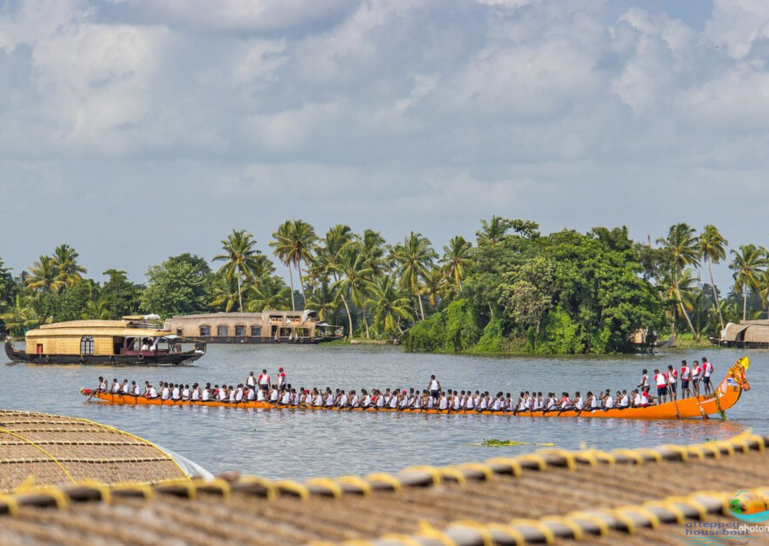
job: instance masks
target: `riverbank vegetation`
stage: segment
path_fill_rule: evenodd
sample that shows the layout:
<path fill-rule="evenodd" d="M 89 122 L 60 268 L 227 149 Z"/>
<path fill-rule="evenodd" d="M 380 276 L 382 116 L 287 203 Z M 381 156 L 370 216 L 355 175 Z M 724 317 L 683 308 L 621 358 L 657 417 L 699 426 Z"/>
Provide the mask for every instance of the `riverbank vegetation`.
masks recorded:
<path fill-rule="evenodd" d="M 110 268 L 101 284 L 88 277 L 75 249 L 63 243 L 16 276 L 0 259 L 0 327 L 16 337 L 43 323 L 82 319 L 113 319 L 135 313 L 155 313 L 164 318 L 178 314 L 312 308 L 328 323 L 343 325 L 348 335 L 369 339 L 400 339 L 411 351 L 496 353 L 503 352 L 562 353 L 626 352 L 657 338 L 683 333 L 695 344 L 718 332 L 726 322 L 758 317 L 765 310 L 769 289 L 769 251 L 749 243 L 727 252 L 728 243 L 714 226 L 705 226 L 700 233 L 686 224 L 676 224 L 653 243 L 631 241 L 626 228 L 596 228 L 587 233 L 565 230 L 545 235 L 534 222 L 495 217 L 482 221 L 473 241 L 457 235 L 439 250 L 422 234 L 411 232 L 400 242 L 389 243 L 373 229 L 355 233 L 347 226 L 337 225 L 320 234 L 303 220 L 288 220 L 278 227 L 261 251 L 256 239 L 246 230 L 234 230 L 221 242 L 221 252 L 209 260 L 186 252 L 150 267 L 141 282 L 130 281 L 125 272 Z M 733 283 L 723 295 L 713 281 L 713 267 L 730 267 Z"/>

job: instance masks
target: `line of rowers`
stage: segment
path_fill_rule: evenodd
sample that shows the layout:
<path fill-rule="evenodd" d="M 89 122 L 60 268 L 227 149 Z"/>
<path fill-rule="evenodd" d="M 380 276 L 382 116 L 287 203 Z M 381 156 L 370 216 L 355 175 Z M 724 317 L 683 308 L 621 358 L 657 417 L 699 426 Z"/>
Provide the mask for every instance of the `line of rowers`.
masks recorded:
<path fill-rule="evenodd" d="M 277 382 L 273 384 L 265 369 L 257 378 L 252 371 L 245 382 L 234 386 L 195 383 L 191 385 L 160 382 L 157 387 L 146 381 L 143 390 L 133 380 L 129 386 L 127 378 L 121 383 L 115 378 L 111 386 L 100 376 L 98 391 L 168 401 L 173 403 L 189 401 L 199 403 L 213 402 L 237 404 L 255 402 L 287 407 L 356 409 L 422 410 L 497 412 L 517 413 L 535 411 L 592 411 L 651 406 L 657 401 L 664 403 L 668 394 L 675 401 L 679 372 L 669 365 L 668 372 L 655 371 L 654 378 L 657 385 L 657 397 L 650 395 L 649 375 L 644 368 L 641 382 L 636 389 L 619 391 L 612 395 L 611 390 L 588 392 L 584 398 L 578 390 L 572 398 L 566 391 L 559 397 L 553 391 L 544 396 L 542 392 L 521 391 L 516 400 L 510 393 L 498 392 L 495 396 L 486 391 L 444 390 L 433 374 L 425 390 L 413 389 L 407 390 L 396 389 L 351 391 L 311 388 L 294 388 L 288 383 L 283 367 L 279 369 Z M 711 376 L 713 372 L 712 365 L 704 358 L 702 367 L 696 362 L 691 370 L 683 360 L 681 372 L 682 393 L 698 396 L 700 379 L 704 382 L 705 393 L 712 392 Z"/>

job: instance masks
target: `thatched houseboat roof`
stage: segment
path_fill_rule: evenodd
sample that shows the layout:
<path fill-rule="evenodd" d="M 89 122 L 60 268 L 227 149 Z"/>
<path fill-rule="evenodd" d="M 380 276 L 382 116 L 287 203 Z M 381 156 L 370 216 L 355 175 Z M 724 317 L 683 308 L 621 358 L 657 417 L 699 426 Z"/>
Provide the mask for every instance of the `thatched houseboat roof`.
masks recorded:
<path fill-rule="evenodd" d="M 723 341 L 729 343 L 765 344 L 769 344 L 769 320 L 751 320 L 747 321 L 741 321 L 740 324 L 728 323 L 724 331 Z"/>
<path fill-rule="evenodd" d="M 63 486 L 86 481 L 97 481 L 104 484 L 144 483 L 149 484 L 171 480 L 188 479 L 187 475 L 172 457 L 150 442 L 114 428 L 87 420 L 46 414 L 11 411 L 0 411 L 0 492 L 14 491 L 21 486 Z"/>
<path fill-rule="evenodd" d="M 122 488 L 110 491 L 94 486 L 68 487 L 52 492 L 32 492 L 0 498 L 0 524 L 3 529 L 2 539 L 19 542 L 96 543 L 108 539 L 111 544 L 146 544 L 175 542 L 181 544 L 332 544 L 347 541 L 360 545 L 481 546 L 491 544 L 556 543 L 623 544 L 680 544 L 688 527 L 705 518 L 708 524 L 739 523 L 728 511 L 738 490 L 769 486 L 769 456 L 765 450 L 769 438 L 746 433 L 730 440 L 691 446 L 669 446 L 653 449 L 572 452 L 556 450 L 447 467 L 415 467 L 396 474 L 376 474 L 365 477 L 323 478 L 300 483 L 241 476 L 226 476 L 213 481 Z M 750 537 L 750 544 L 767 544 L 767 536 Z M 756 497 L 768 497 L 769 489 L 755 489 Z"/>

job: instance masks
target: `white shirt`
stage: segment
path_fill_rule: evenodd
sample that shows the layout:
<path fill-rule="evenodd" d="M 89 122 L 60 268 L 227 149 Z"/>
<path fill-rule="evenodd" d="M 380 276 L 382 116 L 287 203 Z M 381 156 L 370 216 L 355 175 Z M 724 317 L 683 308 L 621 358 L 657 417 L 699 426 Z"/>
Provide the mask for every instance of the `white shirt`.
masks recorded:
<path fill-rule="evenodd" d="M 170 395 L 170 391 L 168 387 L 164 387 L 162 390 L 162 399 L 165 400 L 169 399 Z"/>
<path fill-rule="evenodd" d="M 433 391 L 439 390 L 439 385 L 437 380 L 431 380 L 430 385 L 430 390 Z"/>
<path fill-rule="evenodd" d="M 180 391 L 178 387 L 174 387 L 172 393 L 172 397 L 174 400 L 178 400 L 180 397 Z"/>
<path fill-rule="evenodd" d="M 347 404 L 349 399 L 347 394 L 343 394 L 340 399 L 339 404 L 340 407 L 345 407 Z"/>
<path fill-rule="evenodd" d="M 613 399 L 610 395 L 605 398 L 605 408 L 612 408 L 614 405 L 614 401 Z"/>
<path fill-rule="evenodd" d="M 256 385 L 256 379 L 253 375 L 249 375 L 249 376 L 247 379 L 247 385 L 250 387 L 252 387 Z"/>
<path fill-rule="evenodd" d="M 200 399 L 200 390 L 198 389 L 194 389 L 192 393 L 192 400 L 197 401 Z"/>
<path fill-rule="evenodd" d="M 439 408 L 440 410 L 444 410 L 448 408 L 448 402 L 446 397 L 442 396 L 439 400 Z"/>
<path fill-rule="evenodd" d="M 150 386 L 149 393 L 149 398 L 157 398 L 158 394 L 157 395 L 157 391 L 154 386 Z"/>
<path fill-rule="evenodd" d="M 262 403 L 265 399 L 264 391 L 260 389 L 259 389 L 257 393 L 256 394 L 256 400 Z M 275 396 L 277 397 L 277 391 L 274 392 Z M 251 392 L 253 393 L 253 389 Z M 272 397 L 272 392 L 271 395 Z"/>
<path fill-rule="evenodd" d="M 202 395 L 202 399 L 203 401 L 207 401 L 210 400 L 210 389 L 204 389 Z"/>
<path fill-rule="evenodd" d="M 708 361 L 704 367 L 704 377 L 708 377 L 707 378 L 711 377 L 711 373 L 713 372 L 713 366 Z"/>
<path fill-rule="evenodd" d="M 281 400 L 281 403 L 285 405 L 288 405 L 290 400 L 290 393 L 286 391 L 283 396 Z"/>

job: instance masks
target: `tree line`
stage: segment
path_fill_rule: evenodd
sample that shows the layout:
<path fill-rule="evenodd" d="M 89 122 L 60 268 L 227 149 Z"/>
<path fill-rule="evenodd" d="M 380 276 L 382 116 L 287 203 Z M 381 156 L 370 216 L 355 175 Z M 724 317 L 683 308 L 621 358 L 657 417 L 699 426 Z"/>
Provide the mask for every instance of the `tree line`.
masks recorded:
<path fill-rule="evenodd" d="M 707 225 L 700 233 L 685 223 L 675 224 L 656 243 L 631 241 L 627 228 L 595 228 L 587 233 L 565 230 L 543 236 L 535 222 L 497 217 L 482 221 L 473 242 L 456 235 L 439 252 L 423 234 L 411 232 L 400 242 L 388 243 L 379 232 L 367 229 L 357 234 L 347 225 L 334 225 L 321 236 L 304 220 L 289 220 L 281 224 L 268 242 L 272 257 L 257 249 L 257 241 L 247 230 L 234 230 L 222 242 L 221 252 L 209 261 L 187 252 L 150 267 L 142 284 L 130 281 L 124 271 L 109 269 L 102 284 L 88 278 L 75 249 L 63 243 L 15 277 L 0 258 L 0 328 L 15 336 L 44 323 L 83 319 L 115 319 L 135 313 L 158 313 L 161 317 L 204 312 L 260 312 L 265 309 L 315 309 L 324 321 L 344 326 L 348 335 L 376 339 L 401 339 L 414 351 L 523 351 L 547 353 L 615 352 L 632 350 L 639 338 L 689 332 L 694 339 L 717 334 L 728 321 L 757 317 L 765 310 L 769 293 L 769 251 L 749 243 L 727 253 L 728 243 L 715 226 Z M 734 281 L 724 296 L 713 281 L 713 266 L 727 261 Z M 288 271 L 288 286 L 277 270 L 276 263 Z"/>

